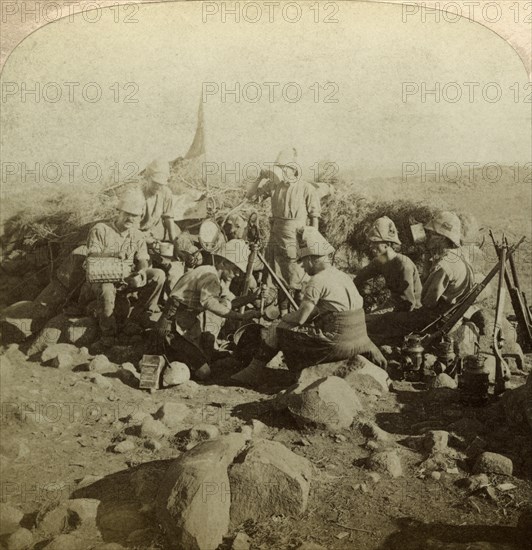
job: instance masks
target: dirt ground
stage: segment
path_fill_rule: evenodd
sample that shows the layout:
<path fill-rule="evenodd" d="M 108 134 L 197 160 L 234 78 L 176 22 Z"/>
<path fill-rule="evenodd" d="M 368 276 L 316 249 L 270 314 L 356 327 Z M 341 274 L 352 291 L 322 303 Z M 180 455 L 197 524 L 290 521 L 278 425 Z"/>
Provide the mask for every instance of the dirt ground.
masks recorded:
<path fill-rule="evenodd" d="M 394 382 L 394 390 L 375 401 L 366 401 L 366 413 L 391 436 L 401 458 L 404 476 L 393 478 L 385 474 L 370 477 L 364 463 L 372 444 L 358 423 L 338 434 L 306 429 L 301 431 L 285 412 L 275 412 L 267 405 L 273 394 L 286 383 L 285 371 L 276 371 L 277 388 L 270 388 L 268 394 L 227 385 L 227 372 L 215 370 L 212 382 L 203 384 L 193 382 L 149 394 L 124 383 L 112 372 L 104 376 L 105 382 L 94 383 L 83 366 L 72 369 L 58 369 L 28 361 L 15 346 L 3 351 L 14 368 L 8 380 L 3 376 L 1 432 L 2 500 L 24 511 L 23 525 L 34 530 L 34 548 L 43 548 L 50 538 L 38 524 L 44 512 L 71 497 L 99 498 L 109 521 L 100 521 L 100 529 L 87 535 L 86 548 L 93 548 L 104 542 L 118 542 L 127 548 L 169 548 L 152 511 L 158 482 L 172 460 L 185 450 L 187 428 L 202 422 L 217 425 L 222 434 L 237 431 L 253 417 L 267 425 L 260 437 L 271 438 L 311 461 L 314 471 L 308 508 L 301 518 L 276 516 L 265 522 L 249 522 L 239 528 L 251 537 L 251 548 L 270 549 L 296 548 L 305 541 L 318 543 L 329 549 L 386 550 L 413 549 L 525 549 L 517 521 L 529 504 L 532 488 L 531 434 L 508 425 L 496 402 L 484 408 L 464 407 L 456 398 L 458 392 L 428 393 L 422 383 Z M 468 419 L 487 442 L 484 449 L 504 454 L 514 461 L 514 476 L 489 476 L 492 487 L 510 481 L 516 488 L 492 495 L 459 487 L 457 481 L 471 475 L 471 461 L 462 458 L 436 479 L 421 464 L 426 457 L 411 442 L 431 428 L 468 436 Z M 139 436 L 134 420 L 140 413 L 154 413 L 165 401 L 185 402 L 190 411 L 176 435 L 157 442 Z M 124 454 L 113 453 L 113 446 L 127 437 L 135 441 L 134 449 Z M 115 350 L 136 361 L 140 350 Z M 513 375 L 511 387 L 524 383 L 524 375 Z M 479 541 L 487 541 L 492 546 L 474 546 Z M 532 356 L 527 357 L 528 367 L 532 366 Z"/>

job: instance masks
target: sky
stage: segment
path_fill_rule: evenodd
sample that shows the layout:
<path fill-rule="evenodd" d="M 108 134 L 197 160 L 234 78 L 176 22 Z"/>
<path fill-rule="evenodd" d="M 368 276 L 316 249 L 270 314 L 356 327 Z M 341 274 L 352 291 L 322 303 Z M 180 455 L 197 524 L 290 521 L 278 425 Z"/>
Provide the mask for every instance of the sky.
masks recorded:
<path fill-rule="evenodd" d="M 465 19 L 455 23 L 411 17 L 404 23 L 400 6 L 362 3 L 340 3 L 337 14 L 312 12 L 305 3 L 298 23 L 290 23 L 277 14 L 270 23 L 265 6 L 259 23 L 235 22 L 229 14 L 223 23 L 220 12 L 203 18 L 201 3 L 142 4 L 129 25 L 122 14 L 103 9 L 99 20 L 91 23 L 81 15 L 48 24 L 27 37 L 9 57 L 2 73 L 1 132 L 2 183 L 7 171 L 22 172 L 21 164 L 30 168 L 54 163 L 62 167 L 62 176 L 95 163 L 108 172 L 117 162 L 123 175 L 157 157 L 171 159 L 185 154 L 194 136 L 199 100 L 203 100 L 208 160 L 220 170 L 223 163 L 229 169 L 240 163 L 240 177 L 244 164 L 272 162 L 281 147 L 295 146 L 303 169 L 309 171 L 315 162 L 325 158 L 343 169 L 355 170 L 363 176 L 401 175 L 403 163 L 494 163 L 514 165 L 530 162 L 532 149 L 530 92 L 526 71 L 516 52 L 505 41 L 485 27 Z M 40 86 L 40 101 L 20 89 Z M 429 90 L 439 86 L 442 97 L 420 93 L 423 85 Z M 223 88 L 240 90 L 238 95 L 221 93 Z M 253 101 L 257 90 L 262 91 L 259 101 Z M 456 92 L 461 92 L 462 98 L 454 102 Z M 324 23 L 326 16 L 338 22 Z"/>

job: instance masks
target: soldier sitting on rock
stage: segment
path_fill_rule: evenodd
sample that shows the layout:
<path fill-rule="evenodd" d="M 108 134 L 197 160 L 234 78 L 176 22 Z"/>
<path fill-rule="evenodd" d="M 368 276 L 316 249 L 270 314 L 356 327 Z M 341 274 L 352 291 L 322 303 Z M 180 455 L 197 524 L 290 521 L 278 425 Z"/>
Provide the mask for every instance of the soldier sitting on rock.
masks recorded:
<path fill-rule="evenodd" d="M 376 220 L 368 233 L 367 237 L 370 242 L 370 250 L 373 255 L 373 260 L 357 274 L 354 282 L 359 290 L 365 282 L 378 276 L 384 276 L 387 288 L 391 294 L 389 302 L 380 308 L 396 311 L 411 311 L 420 307 L 421 289 L 421 283 L 418 269 L 412 260 L 398 251 L 401 244 L 395 224 L 390 218 L 385 216 Z"/>
<path fill-rule="evenodd" d="M 306 273 L 312 277 L 303 291 L 302 302 L 298 309 L 283 316 L 279 322 L 272 323 L 258 353 L 247 367 L 234 375 L 232 379 L 242 384 L 253 386 L 260 384 L 266 371 L 265 365 L 281 350 L 290 369 L 296 371 L 312 365 L 349 359 L 359 354 L 364 355 L 380 366 L 385 367 L 386 361 L 379 350 L 367 336 L 362 299 L 350 276 L 331 265 L 331 255 L 335 250 L 315 228 L 307 227 L 300 231 L 298 237 L 300 250 L 299 259 Z"/>
<path fill-rule="evenodd" d="M 137 228 L 144 210 L 144 199 L 140 190 L 126 192 L 119 202 L 116 217 L 111 221 L 97 223 L 88 234 L 86 269 L 96 273 L 96 279 L 89 279 L 90 290 L 96 299 L 97 307 L 96 312 L 102 337 L 102 343 L 111 343 L 118 332 L 119 324 L 128 317 L 129 309 L 128 293 L 138 291 L 138 298 L 128 320 L 136 323 L 141 322 L 144 313 L 157 311 L 157 305 L 166 276 L 162 270 L 149 268 L 149 256 L 143 233 Z M 97 272 L 104 272 L 109 269 L 106 259 L 117 258 L 131 266 L 132 271 L 123 281 L 105 282 L 105 275 L 101 277 L 103 282 L 98 282 Z"/>
<path fill-rule="evenodd" d="M 368 333 L 378 343 L 388 343 L 392 340 L 400 339 L 410 333 L 421 330 L 435 320 L 452 306 L 460 301 L 475 286 L 475 280 L 472 268 L 464 258 L 461 249 L 461 224 L 457 215 L 452 212 L 441 212 L 432 219 L 425 227 L 427 234 L 426 246 L 429 257 L 428 275 L 424 281 L 421 296 L 421 308 L 410 312 L 395 312 L 378 315 L 368 315 Z"/>
<path fill-rule="evenodd" d="M 205 323 L 207 312 L 219 318 L 247 321 L 260 317 L 260 312 L 252 309 L 242 313 L 232 310 L 256 299 L 255 292 L 245 297 L 234 299 L 228 288 L 235 277 L 241 277 L 245 274 L 249 253 L 246 243 L 241 240 L 235 239 L 224 244 L 222 248 L 213 254 L 214 265 L 202 265 L 185 273 L 173 289 L 164 312 L 157 325 L 158 340 L 169 359 L 185 363 L 198 379 L 204 379 L 211 373 L 208 365 L 214 349 L 215 338 L 220 326 L 211 320 Z"/>

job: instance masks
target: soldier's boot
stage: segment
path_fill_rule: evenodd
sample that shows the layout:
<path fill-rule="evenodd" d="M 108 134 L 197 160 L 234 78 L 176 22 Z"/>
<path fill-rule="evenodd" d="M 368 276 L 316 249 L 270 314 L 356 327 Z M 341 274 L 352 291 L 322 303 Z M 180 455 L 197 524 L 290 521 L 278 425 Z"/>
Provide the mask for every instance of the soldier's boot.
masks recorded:
<path fill-rule="evenodd" d="M 264 374 L 266 374 L 266 368 L 267 362 L 254 357 L 247 367 L 231 376 L 231 380 L 247 386 L 255 387 L 259 385 L 264 378 Z"/>

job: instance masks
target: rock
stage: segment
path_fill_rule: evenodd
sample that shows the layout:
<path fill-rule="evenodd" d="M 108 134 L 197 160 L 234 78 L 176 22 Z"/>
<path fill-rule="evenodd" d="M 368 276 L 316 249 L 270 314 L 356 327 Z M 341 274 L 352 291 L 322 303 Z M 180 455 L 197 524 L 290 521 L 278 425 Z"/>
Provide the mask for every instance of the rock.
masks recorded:
<path fill-rule="evenodd" d="M 451 335 L 454 340 L 454 350 L 457 355 L 461 357 L 464 357 L 468 355 L 474 355 L 477 353 L 477 349 L 480 333 L 478 327 L 472 322 L 466 322 L 458 327 L 458 329 L 452 332 Z"/>
<path fill-rule="evenodd" d="M 164 425 L 171 429 L 177 429 L 182 426 L 184 420 L 190 412 L 188 406 L 183 403 L 175 402 L 165 402 L 155 414 L 154 418 L 162 421 Z"/>
<path fill-rule="evenodd" d="M 24 515 L 21 511 L 14 507 L 4 502 L 0 502 L 0 537 L 12 533 L 19 529 L 19 524 L 22 519 Z"/>
<path fill-rule="evenodd" d="M 232 550 L 249 550 L 250 546 L 250 539 L 248 535 L 244 533 L 240 532 L 239 532 L 233 540 L 232 545 Z"/>
<path fill-rule="evenodd" d="M 60 534 L 68 527 L 68 510 L 64 504 L 60 504 L 59 506 L 45 513 L 38 523 L 39 530 L 48 535 L 54 536 Z"/>
<path fill-rule="evenodd" d="M 131 425 L 134 426 L 141 425 L 147 417 L 151 417 L 151 416 L 148 412 L 142 411 L 136 411 L 126 417 L 127 422 Z"/>
<path fill-rule="evenodd" d="M 69 355 L 74 357 L 79 355 L 79 351 L 77 347 L 71 344 L 61 343 L 56 343 L 47 346 L 41 354 L 41 362 L 46 363 L 53 360 L 60 354 Z"/>
<path fill-rule="evenodd" d="M 432 381 L 431 388 L 434 389 L 444 388 L 455 389 L 457 388 L 457 383 L 455 379 L 444 373 L 439 373 Z"/>
<path fill-rule="evenodd" d="M 472 492 L 473 492 L 481 488 L 489 486 L 490 482 L 488 476 L 485 474 L 476 474 L 478 475 L 473 475 L 467 478 L 463 478 L 457 482 L 457 485 Z"/>
<path fill-rule="evenodd" d="M 376 484 L 377 483 L 381 480 L 381 477 L 379 473 L 375 472 L 371 472 L 367 474 L 367 476 L 372 482 Z"/>
<path fill-rule="evenodd" d="M 207 441 L 198 445 L 175 460 L 168 469 L 159 487 L 156 503 L 157 518 L 174 544 L 183 548 L 214 549 L 221 543 L 229 528 L 231 499 L 230 494 L 229 479 L 227 471 L 229 466 L 246 445 L 244 437 L 240 434 L 230 434 L 211 441 Z"/>
<path fill-rule="evenodd" d="M 113 388 L 113 385 L 109 378 L 105 377 L 101 374 L 97 373 L 90 375 L 90 381 L 92 382 L 101 388 L 105 390 L 109 390 Z"/>
<path fill-rule="evenodd" d="M 96 319 L 92 317 L 82 317 L 84 318 L 69 319 L 64 332 L 66 341 L 77 346 L 88 346 L 93 343 L 98 339 L 99 333 L 98 325 Z"/>
<path fill-rule="evenodd" d="M 267 427 L 264 423 L 257 419 L 252 419 L 247 423 L 251 426 L 253 435 L 256 436 L 262 433 Z"/>
<path fill-rule="evenodd" d="M 358 392 L 360 394 L 371 396 L 380 397 L 383 393 L 382 385 L 373 377 L 366 374 L 362 374 L 357 371 L 353 371 L 348 374 L 344 378 L 351 388 Z"/>
<path fill-rule="evenodd" d="M 430 475 L 433 480 L 437 481 L 441 479 L 441 472 L 437 471 L 432 471 Z"/>
<path fill-rule="evenodd" d="M 441 430 L 434 430 L 427 433 L 424 439 L 424 446 L 426 451 L 430 453 L 441 452 L 447 449 L 449 438 L 449 433 L 445 431 Z"/>
<path fill-rule="evenodd" d="M 62 314 L 54 317 L 48 320 L 28 349 L 27 354 L 30 358 L 40 353 L 48 346 L 55 344 L 59 342 L 65 329 L 66 317 Z"/>
<path fill-rule="evenodd" d="M 394 478 L 401 477 L 403 474 L 401 460 L 396 450 L 384 450 L 373 454 L 368 458 L 367 463 L 369 468 L 375 471 L 388 474 Z"/>
<path fill-rule="evenodd" d="M 153 439 L 152 439 L 145 441 L 145 442 L 144 446 L 148 449 L 155 451 L 159 451 L 162 447 L 162 443 L 158 441 Z"/>
<path fill-rule="evenodd" d="M 482 452 L 476 461 L 473 469 L 474 473 L 488 473 L 506 475 L 512 475 L 513 469 L 513 464 L 510 459 L 500 454 L 489 452 Z"/>
<path fill-rule="evenodd" d="M 500 401 L 505 413 L 507 420 L 510 425 L 526 429 L 532 432 L 532 376 L 529 374 L 526 384 L 514 389 L 508 390 L 504 393 Z"/>
<path fill-rule="evenodd" d="M 102 502 L 98 510 L 98 527 L 104 540 L 120 540 L 125 539 L 134 531 L 150 527 L 150 518 L 144 514 L 139 510 L 140 505 L 134 501 L 110 501 L 106 502 Z"/>
<path fill-rule="evenodd" d="M 55 537 L 51 542 L 51 543 L 45 546 L 45 550 L 87 550 L 87 541 L 82 539 L 78 537 L 73 534 L 62 534 Z"/>
<path fill-rule="evenodd" d="M 364 410 L 356 392 L 342 379 L 334 376 L 330 377 L 318 380 L 307 387 L 300 393 L 294 393 L 288 396 L 288 409 L 297 421 L 304 425 L 308 424 L 333 430 L 340 430 L 349 427 L 357 414 Z"/>
<path fill-rule="evenodd" d="M 369 376 L 378 382 L 383 392 L 387 393 L 391 385 L 391 381 L 387 373 L 384 369 L 380 368 L 361 356 L 357 356 L 357 361 L 363 365 L 355 371 L 358 375 Z"/>
<path fill-rule="evenodd" d="M 340 370 L 345 368 L 344 362 L 336 362 L 334 363 L 325 363 L 308 367 L 302 370 L 299 374 L 297 381 L 298 388 L 301 390 L 318 380 L 331 376 L 336 376 Z"/>
<path fill-rule="evenodd" d="M 49 307 L 38 302 L 26 301 L 21 301 L 6 307 L 3 311 L 1 316 L 0 325 L 4 345 L 10 343 L 20 343 L 34 334 L 37 334 L 44 326 L 47 320 L 53 316 L 53 310 Z"/>
<path fill-rule="evenodd" d="M 118 453 L 127 453 L 132 451 L 135 450 L 136 446 L 133 440 L 129 439 L 125 439 L 127 440 L 122 441 L 114 446 L 113 451 L 113 452 Z"/>
<path fill-rule="evenodd" d="M 192 427 L 189 432 L 189 439 L 197 442 L 201 441 L 212 440 L 218 438 L 220 434 L 218 427 L 212 424 L 200 423 Z"/>
<path fill-rule="evenodd" d="M 60 352 L 53 360 L 51 364 L 55 368 L 64 369 L 68 369 L 74 367 L 74 359 L 72 355 L 65 353 Z"/>
<path fill-rule="evenodd" d="M 70 514 L 76 514 L 73 522 L 78 529 L 81 526 L 92 526 L 96 525 L 98 509 L 101 503 L 99 499 L 83 498 L 76 499 L 70 499 L 65 503 Z"/>
<path fill-rule="evenodd" d="M 157 420 L 150 416 L 146 416 L 141 425 L 140 432 L 141 436 L 149 438 L 159 439 L 166 436 L 170 435 L 169 429 L 161 421 Z"/>
<path fill-rule="evenodd" d="M 90 362 L 88 366 L 88 370 L 97 373 L 107 373 L 115 371 L 114 366 L 105 355 L 101 354 L 95 356 Z"/>
<path fill-rule="evenodd" d="M 11 534 L 6 538 L 5 543 L 7 550 L 24 550 L 29 549 L 33 542 L 33 536 L 30 530 L 24 528 L 20 528 Z"/>
<path fill-rule="evenodd" d="M 383 430 L 374 422 L 364 421 L 361 425 L 362 431 L 365 436 L 373 439 L 380 442 L 388 442 L 392 440 L 391 434 Z"/>
<path fill-rule="evenodd" d="M 232 528 L 236 527 L 249 519 L 258 520 L 265 520 L 277 514 L 293 517 L 297 517 L 306 510 L 312 471 L 311 463 L 306 459 L 297 455 L 278 442 L 261 439 L 252 441 L 248 448 L 241 454 L 229 468 L 228 473 L 230 485 L 231 501 L 230 517 Z"/>
<path fill-rule="evenodd" d="M 94 547 L 94 550 L 125 550 L 127 549 L 123 546 L 117 543 L 105 543 Z"/>
<path fill-rule="evenodd" d="M 175 361 L 170 363 L 170 365 L 166 367 L 163 373 L 163 386 L 168 387 L 182 384 L 190 380 L 190 371 L 187 365 L 180 362 Z"/>

